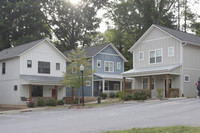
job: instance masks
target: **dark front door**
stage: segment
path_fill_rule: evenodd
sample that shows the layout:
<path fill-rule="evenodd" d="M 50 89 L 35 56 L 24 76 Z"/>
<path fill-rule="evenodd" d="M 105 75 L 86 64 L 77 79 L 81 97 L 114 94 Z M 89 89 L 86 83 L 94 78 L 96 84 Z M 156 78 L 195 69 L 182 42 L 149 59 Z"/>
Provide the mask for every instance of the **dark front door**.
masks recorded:
<path fill-rule="evenodd" d="M 54 97 L 55 99 L 56 95 L 56 90 L 54 89 L 52 89 L 52 97 Z"/>
<path fill-rule="evenodd" d="M 172 79 L 169 79 L 169 88 L 172 88 Z M 166 84 L 166 78 L 165 80 L 165 97 L 167 97 L 167 93 Z"/>

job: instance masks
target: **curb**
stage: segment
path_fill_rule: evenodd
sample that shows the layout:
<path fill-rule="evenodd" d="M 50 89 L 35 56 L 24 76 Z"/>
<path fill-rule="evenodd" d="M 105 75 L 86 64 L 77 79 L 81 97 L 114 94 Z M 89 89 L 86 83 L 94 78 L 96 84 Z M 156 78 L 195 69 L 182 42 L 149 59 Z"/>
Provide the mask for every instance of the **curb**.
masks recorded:
<path fill-rule="evenodd" d="M 14 110 L 6 111 L 1 111 L 0 114 L 17 114 L 22 112 L 26 112 L 39 111 L 48 109 L 46 108 L 29 108 L 27 109 Z"/>

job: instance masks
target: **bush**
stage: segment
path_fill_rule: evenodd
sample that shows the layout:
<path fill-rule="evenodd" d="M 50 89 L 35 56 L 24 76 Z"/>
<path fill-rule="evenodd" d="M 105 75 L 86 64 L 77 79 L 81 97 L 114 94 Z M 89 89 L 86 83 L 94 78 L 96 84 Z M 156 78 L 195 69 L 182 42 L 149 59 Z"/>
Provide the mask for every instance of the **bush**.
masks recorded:
<path fill-rule="evenodd" d="M 119 91 L 118 93 L 118 97 L 122 100 L 124 100 L 125 96 L 125 92 Z"/>
<path fill-rule="evenodd" d="M 132 100 L 133 96 L 134 95 L 128 94 L 126 94 L 124 98 L 124 101 L 127 101 Z"/>
<path fill-rule="evenodd" d="M 116 94 L 117 99 L 119 96 L 120 91 L 119 90 Z"/>
<path fill-rule="evenodd" d="M 32 108 L 35 107 L 35 102 L 32 100 L 27 102 L 27 106 Z"/>
<path fill-rule="evenodd" d="M 78 99 L 74 99 L 72 102 L 72 104 L 78 104 Z"/>
<path fill-rule="evenodd" d="M 37 101 L 37 105 L 40 106 L 45 106 L 45 102 L 44 99 L 38 99 Z"/>
<path fill-rule="evenodd" d="M 46 103 L 47 106 L 56 106 L 57 104 L 57 100 L 55 98 L 51 98 L 47 100 Z"/>
<path fill-rule="evenodd" d="M 135 92 L 133 95 L 133 100 L 146 100 L 148 96 L 147 95 L 144 91 L 139 91 L 141 92 Z"/>
<path fill-rule="evenodd" d="M 109 95 L 110 98 L 115 98 L 116 96 L 117 95 L 113 92 L 110 92 Z"/>
<path fill-rule="evenodd" d="M 158 92 L 157 98 L 162 99 L 163 97 L 163 93 L 164 89 L 162 88 L 156 88 L 157 94 Z"/>
<path fill-rule="evenodd" d="M 63 100 L 59 100 L 57 103 L 57 105 L 64 105 L 64 101 Z"/>
<path fill-rule="evenodd" d="M 104 99 L 107 98 L 107 93 L 101 93 L 101 97 Z"/>

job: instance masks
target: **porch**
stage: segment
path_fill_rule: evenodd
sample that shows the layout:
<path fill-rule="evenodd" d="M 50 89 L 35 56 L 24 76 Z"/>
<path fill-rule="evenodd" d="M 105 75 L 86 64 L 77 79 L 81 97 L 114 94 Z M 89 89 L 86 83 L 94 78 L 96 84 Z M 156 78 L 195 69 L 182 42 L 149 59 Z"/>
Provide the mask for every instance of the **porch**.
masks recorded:
<path fill-rule="evenodd" d="M 156 88 L 161 88 L 165 91 L 163 91 L 163 96 L 168 98 L 169 97 L 180 97 L 181 92 L 180 91 L 181 82 L 180 73 L 180 65 L 172 65 L 170 66 L 166 66 L 154 67 L 137 69 L 133 69 L 123 73 L 124 78 L 123 76 L 124 81 L 126 81 L 126 78 L 133 78 L 133 86 L 131 90 L 123 90 L 126 92 L 131 92 L 133 93 L 135 91 L 144 89 L 148 91 L 149 97 L 150 98 L 156 98 L 158 94 L 157 93 Z"/>

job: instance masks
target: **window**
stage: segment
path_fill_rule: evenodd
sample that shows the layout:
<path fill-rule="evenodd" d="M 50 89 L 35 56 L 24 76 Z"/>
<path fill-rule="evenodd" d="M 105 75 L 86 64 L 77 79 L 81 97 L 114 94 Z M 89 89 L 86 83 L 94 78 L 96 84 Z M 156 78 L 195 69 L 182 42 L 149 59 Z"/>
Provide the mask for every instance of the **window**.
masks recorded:
<path fill-rule="evenodd" d="M 139 54 L 139 60 L 144 60 L 144 51 L 140 51 Z"/>
<path fill-rule="evenodd" d="M 91 81 L 86 81 L 86 86 L 91 86 Z"/>
<path fill-rule="evenodd" d="M 43 86 L 32 86 L 32 97 L 43 97 Z"/>
<path fill-rule="evenodd" d="M 4 61 L 2 64 L 2 74 L 5 74 L 6 70 L 6 63 Z"/>
<path fill-rule="evenodd" d="M 170 57 L 174 56 L 174 47 L 168 47 L 168 57 Z"/>
<path fill-rule="evenodd" d="M 50 74 L 50 62 L 43 62 L 39 61 L 38 64 L 38 73 L 41 73 Z"/>
<path fill-rule="evenodd" d="M 30 68 L 32 67 L 32 60 L 27 60 L 27 67 Z"/>
<path fill-rule="evenodd" d="M 17 91 L 17 85 L 14 85 L 14 91 Z"/>
<path fill-rule="evenodd" d="M 185 75 L 184 78 L 184 82 L 189 82 L 190 80 L 188 75 Z"/>
<path fill-rule="evenodd" d="M 151 50 L 150 53 L 150 64 L 157 63 L 163 62 L 162 61 L 162 50 L 160 49 L 156 50 Z"/>
<path fill-rule="evenodd" d="M 97 60 L 97 67 L 101 67 L 101 60 Z"/>
<path fill-rule="evenodd" d="M 60 63 L 56 63 L 56 70 L 60 70 Z"/>
<path fill-rule="evenodd" d="M 109 82 L 107 81 L 105 81 L 105 90 L 109 90 Z"/>
<path fill-rule="evenodd" d="M 148 89 L 148 78 L 142 78 L 143 80 L 143 89 Z"/>
<path fill-rule="evenodd" d="M 105 61 L 104 66 L 104 71 L 107 72 L 114 72 L 114 63 L 110 61 Z"/>
<path fill-rule="evenodd" d="M 155 86 L 155 82 L 154 79 L 155 81 L 154 77 L 151 77 L 151 90 L 154 90 Z"/>
<path fill-rule="evenodd" d="M 119 62 L 117 62 L 117 69 L 121 69 L 121 63 Z"/>
<path fill-rule="evenodd" d="M 118 91 L 119 89 L 119 84 L 114 84 L 114 90 Z"/>

